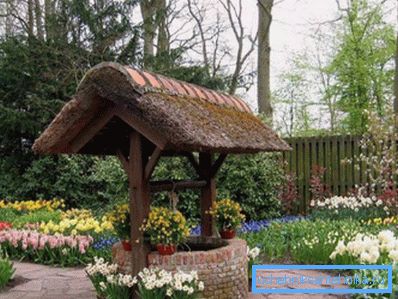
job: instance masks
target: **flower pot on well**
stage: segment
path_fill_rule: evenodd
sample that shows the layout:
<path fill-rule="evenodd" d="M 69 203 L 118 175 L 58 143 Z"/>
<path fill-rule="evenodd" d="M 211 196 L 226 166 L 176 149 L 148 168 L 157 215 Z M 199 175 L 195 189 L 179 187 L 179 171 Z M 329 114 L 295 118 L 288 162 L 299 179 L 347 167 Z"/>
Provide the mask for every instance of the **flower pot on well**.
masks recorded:
<path fill-rule="evenodd" d="M 176 245 L 169 245 L 161 244 L 157 244 L 156 248 L 160 255 L 171 255 L 175 253 L 176 251 Z"/>
<path fill-rule="evenodd" d="M 122 240 L 121 242 L 124 250 L 127 251 L 132 251 L 132 249 L 131 244 L 129 240 Z"/>
<path fill-rule="evenodd" d="M 232 239 L 234 238 L 236 234 L 235 230 L 231 229 L 224 229 L 219 231 L 220 235 L 223 239 Z"/>

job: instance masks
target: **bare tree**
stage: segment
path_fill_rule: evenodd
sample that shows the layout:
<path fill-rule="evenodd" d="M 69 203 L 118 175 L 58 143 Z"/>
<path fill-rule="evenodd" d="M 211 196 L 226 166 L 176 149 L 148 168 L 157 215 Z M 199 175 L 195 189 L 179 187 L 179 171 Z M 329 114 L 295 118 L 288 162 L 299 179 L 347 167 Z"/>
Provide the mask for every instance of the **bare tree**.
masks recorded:
<path fill-rule="evenodd" d="M 206 9 L 203 5 L 203 3 L 201 7 L 198 6 L 198 1 L 188 0 L 187 0 L 189 13 L 194 20 L 198 29 L 202 47 L 203 63 L 206 68 L 209 68 L 210 64 L 208 56 L 208 52 L 207 45 L 208 37 L 206 36 L 207 31 L 204 27 L 204 21 L 205 17 Z"/>
<path fill-rule="evenodd" d="M 242 15 L 243 9 L 242 0 L 239 0 L 237 6 L 230 0 L 219 0 L 219 1 L 226 12 L 227 13 L 230 26 L 233 32 L 238 46 L 235 59 L 236 59 L 233 73 L 232 75 L 228 92 L 231 94 L 235 94 L 238 87 L 239 80 L 241 77 L 244 70 L 245 65 L 248 59 L 252 53 L 255 49 L 257 38 L 257 34 L 253 36 L 245 32 L 245 28 L 243 24 Z M 249 41 L 249 48 L 245 51 L 245 44 Z"/>
<path fill-rule="evenodd" d="M 42 18 L 42 10 L 40 2 L 40 0 L 35 0 L 35 15 L 36 25 L 37 35 L 38 39 L 43 40 L 44 40 L 44 34 Z"/>
<path fill-rule="evenodd" d="M 274 0 L 258 0 L 258 9 L 259 13 L 258 32 L 259 37 L 258 50 L 258 82 L 257 86 L 258 98 L 258 109 L 260 113 L 264 113 L 268 119 L 272 122 L 272 117 L 273 111 L 271 103 L 270 76 L 270 28 L 272 20 L 272 8 L 274 4 Z"/>
<path fill-rule="evenodd" d="M 167 52 L 169 51 L 170 45 L 169 32 L 168 27 L 169 25 L 167 21 L 168 15 L 168 7 L 166 1 L 167 0 L 159 0 L 158 3 L 156 22 L 158 26 L 158 32 L 157 51 L 158 53 Z"/>
<path fill-rule="evenodd" d="M 143 28 L 144 50 L 144 57 L 154 56 L 154 40 L 156 31 L 154 18 L 156 13 L 156 8 L 155 4 L 156 0 L 140 0 L 140 6 L 143 22 Z"/>
<path fill-rule="evenodd" d="M 27 10 L 28 17 L 27 15 L 28 20 L 27 25 L 28 23 L 27 32 L 28 30 L 28 34 L 31 38 L 34 34 L 34 9 L 33 0 L 28 0 L 28 12 Z"/>

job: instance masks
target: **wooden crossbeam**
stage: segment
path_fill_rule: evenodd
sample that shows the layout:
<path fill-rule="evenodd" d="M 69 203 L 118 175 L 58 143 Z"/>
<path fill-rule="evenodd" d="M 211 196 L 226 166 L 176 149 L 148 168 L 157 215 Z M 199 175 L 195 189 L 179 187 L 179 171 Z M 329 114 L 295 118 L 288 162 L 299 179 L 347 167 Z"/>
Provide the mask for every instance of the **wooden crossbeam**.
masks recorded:
<path fill-rule="evenodd" d="M 148 180 L 149 180 L 162 154 L 162 150 L 158 147 L 156 147 L 145 167 L 145 179 Z"/>
<path fill-rule="evenodd" d="M 102 112 L 96 117 L 70 142 L 69 147 L 73 153 L 78 153 L 89 141 L 93 139 L 98 132 L 108 123 L 115 114 L 115 110 L 113 108 L 109 108 Z"/>
<path fill-rule="evenodd" d="M 227 154 L 220 154 L 217 159 L 213 164 L 211 167 L 210 173 L 210 177 L 215 177 L 215 176 L 225 160 L 227 156 Z"/>
<path fill-rule="evenodd" d="M 122 150 L 118 149 L 116 152 L 116 154 L 121 163 L 121 164 L 127 175 L 129 174 L 129 162 L 128 160 L 123 153 Z"/>
<path fill-rule="evenodd" d="M 194 156 L 192 152 L 188 152 L 184 154 L 188 159 L 194 169 L 199 176 L 201 177 L 202 175 L 199 165 L 199 164 Z"/>
<path fill-rule="evenodd" d="M 132 113 L 130 113 L 121 107 L 115 107 L 115 114 L 134 129 L 158 147 L 163 150 L 167 144 L 167 140 L 160 133 L 155 130 L 151 129 L 145 122 L 141 120 Z"/>
<path fill-rule="evenodd" d="M 176 181 L 168 180 L 164 180 L 162 181 L 154 181 L 150 182 L 150 191 L 153 192 L 158 192 L 175 190 L 175 191 L 179 190 L 188 189 L 202 188 L 206 186 L 207 182 L 204 180 L 182 180 Z"/>

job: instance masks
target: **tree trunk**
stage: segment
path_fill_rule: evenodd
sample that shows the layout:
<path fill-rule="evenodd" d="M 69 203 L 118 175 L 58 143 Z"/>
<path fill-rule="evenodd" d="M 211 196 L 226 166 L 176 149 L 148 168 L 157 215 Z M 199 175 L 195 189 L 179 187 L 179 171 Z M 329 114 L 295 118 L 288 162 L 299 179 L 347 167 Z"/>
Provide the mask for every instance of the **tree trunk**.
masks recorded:
<path fill-rule="evenodd" d="M 49 0 L 45 0 L 44 13 L 44 26 L 47 40 L 51 40 L 54 39 L 55 35 L 54 30 L 55 22 L 54 18 L 55 14 L 55 1 Z"/>
<path fill-rule="evenodd" d="M 6 3 L 6 12 L 5 27 L 5 31 L 6 37 L 11 36 L 12 34 L 13 27 L 12 24 L 12 16 L 13 4 L 13 0 L 7 0 Z"/>
<path fill-rule="evenodd" d="M 258 109 L 260 113 L 264 113 L 268 119 L 272 122 L 272 113 L 270 83 L 270 27 L 272 20 L 272 14 L 273 0 L 258 0 L 259 17 L 258 34 Z"/>
<path fill-rule="evenodd" d="M 43 40 L 44 40 L 43 26 L 42 17 L 42 9 L 40 4 L 40 0 L 35 0 L 35 15 L 36 23 L 37 35 L 38 39 Z"/>
<path fill-rule="evenodd" d="M 154 55 L 154 47 L 155 27 L 154 18 L 156 6 L 154 4 L 154 0 L 150 1 L 151 0 L 143 0 L 140 2 L 140 6 L 143 22 L 143 28 L 144 50 L 144 65 L 147 58 Z"/>
<path fill-rule="evenodd" d="M 168 52 L 169 50 L 169 40 L 167 26 L 167 7 L 166 0 L 159 0 L 158 3 L 157 15 L 158 33 L 157 54 L 164 52 Z"/>
<path fill-rule="evenodd" d="M 27 29 L 28 35 L 29 37 L 33 37 L 34 33 L 34 21 L 33 4 L 33 0 L 28 0 L 28 20 L 27 24 L 28 28 Z"/>

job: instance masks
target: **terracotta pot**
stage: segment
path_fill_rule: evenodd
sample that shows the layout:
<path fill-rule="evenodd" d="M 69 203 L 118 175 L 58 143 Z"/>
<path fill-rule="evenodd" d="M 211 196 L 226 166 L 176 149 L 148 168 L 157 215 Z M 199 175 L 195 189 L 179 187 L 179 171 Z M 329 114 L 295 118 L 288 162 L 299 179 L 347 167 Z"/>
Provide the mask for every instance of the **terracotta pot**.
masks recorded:
<path fill-rule="evenodd" d="M 234 238 L 236 234 L 235 230 L 231 229 L 224 229 L 219 231 L 220 235 L 223 239 L 232 239 Z"/>
<path fill-rule="evenodd" d="M 130 241 L 128 240 L 122 240 L 121 242 L 124 250 L 127 251 L 132 251 L 132 247 Z"/>
<path fill-rule="evenodd" d="M 168 245 L 162 244 L 158 244 L 156 245 L 157 251 L 158 251 L 160 255 L 171 255 L 175 253 L 176 251 L 176 245 Z"/>

